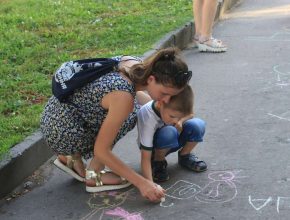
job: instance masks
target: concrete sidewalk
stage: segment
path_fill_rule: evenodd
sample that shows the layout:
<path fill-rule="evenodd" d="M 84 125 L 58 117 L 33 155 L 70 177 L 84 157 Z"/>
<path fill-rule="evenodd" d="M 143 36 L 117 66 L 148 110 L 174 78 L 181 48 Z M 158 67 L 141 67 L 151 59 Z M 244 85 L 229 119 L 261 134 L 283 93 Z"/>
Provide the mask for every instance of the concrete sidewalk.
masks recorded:
<path fill-rule="evenodd" d="M 245 0 L 215 26 L 214 35 L 229 44 L 229 51 L 223 54 L 200 53 L 194 48 L 182 52 L 194 73 L 191 83 L 195 92 L 195 111 L 197 116 L 203 118 L 207 123 L 206 140 L 197 147 L 196 154 L 208 163 L 209 169 L 204 173 L 194 174 L 177 166 L 177 154 L 168 157 L 170 180 L 162 185 L 167 191 L 166 202 L 159 204 L 152 204 L 141 198 L 137 189 L 133 187 L 120 191 L 92 194 L 86 193 L 83 184 L 79 183 L 52 166 L 49 160 L 29 181 L 37 186 L 15 199 L 0 202 L 0 219 L 145 219 L 289 219 L 290 209 L 290 164 L 289 160 L 290 150 L 290 104 L 289 100 L 290 84 L 290 4 L 288 0 Z M 136 144 L 136 129 L 118 144 L 115 152 L 134 169 L 139 170 L 138 150 Z"/>

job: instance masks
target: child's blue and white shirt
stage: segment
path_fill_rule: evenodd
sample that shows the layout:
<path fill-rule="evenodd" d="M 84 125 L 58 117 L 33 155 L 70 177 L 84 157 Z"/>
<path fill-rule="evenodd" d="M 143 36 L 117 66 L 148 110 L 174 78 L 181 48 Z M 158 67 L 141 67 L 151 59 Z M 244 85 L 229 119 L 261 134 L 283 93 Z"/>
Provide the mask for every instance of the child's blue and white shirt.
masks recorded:
<path fill-rule="evenodd" d="M 138 142 L 140 149 L 142 149 L 152 151 L 153 147 L 153 141 L 156 130 L 164 126 L 165 125 L 160 116 L 160 114 L 157 110 L 154 105 L 155 101 L 150 101 L 141 107 L 137 114 L 137 118 L 138 138 Z"/>

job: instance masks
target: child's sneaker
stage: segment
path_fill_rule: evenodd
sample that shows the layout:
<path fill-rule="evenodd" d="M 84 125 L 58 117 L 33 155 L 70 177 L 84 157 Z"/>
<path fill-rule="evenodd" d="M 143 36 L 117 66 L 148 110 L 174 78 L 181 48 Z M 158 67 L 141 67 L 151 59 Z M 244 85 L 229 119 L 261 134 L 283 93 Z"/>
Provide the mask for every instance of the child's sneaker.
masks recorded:
<path fill-rule="evenodd" d="M 207 165 L 204 161 L 198 160 L 198 157 L 197 157 L 193 154 L 180 155 L 180 150 L 178 153 L 178 162 L 181 166 L 196 172 L 202 172 L 207 170 Z"/>
<path fill-rule="evenodd" d="M 153 178 L 154 182 L 163 182 L 169 180 L 169 176 L 167 170 L 167 161 L 165 160 L 163 161 L 152 161 L 152 168 Z"/>

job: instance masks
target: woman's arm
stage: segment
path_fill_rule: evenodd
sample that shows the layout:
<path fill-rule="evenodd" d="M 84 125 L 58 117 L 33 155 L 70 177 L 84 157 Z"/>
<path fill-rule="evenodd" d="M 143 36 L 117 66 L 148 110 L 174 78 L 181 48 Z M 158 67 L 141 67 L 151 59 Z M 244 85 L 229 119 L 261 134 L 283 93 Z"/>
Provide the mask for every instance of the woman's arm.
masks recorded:
<path fill-rule="evenodd" d="M 151 158 L 152 153 L 151 151 L 141 150 L 141 167 L 143 176 L 147 179 L 153 182 L 152 175 Z"/>
<path fill-rule="evenodd" d="M 108 94 L 103 98 L 102 102 L 102 106 L 108 110 L 108 114 L 103 123 L 97 136 L 94 147 L 94 154 L 97 160 L 104 164 L 108 166 L 112 171 L 125 178 L 138 188 L 143 196 L 147 198 L 152 201 L 160 201 L 161 198 L 164 197 L 164 193 L 162 190 L 158 190 L 155 184 L 147 180 L 143 177 L 127 166 L 117 157 L 112 153 L 111 149 L 114 141 L 122 125 L 132 111 L 134 106 L 134 100 L 131 94 L 127 92 L 121 91 L 115 91 Z"/>

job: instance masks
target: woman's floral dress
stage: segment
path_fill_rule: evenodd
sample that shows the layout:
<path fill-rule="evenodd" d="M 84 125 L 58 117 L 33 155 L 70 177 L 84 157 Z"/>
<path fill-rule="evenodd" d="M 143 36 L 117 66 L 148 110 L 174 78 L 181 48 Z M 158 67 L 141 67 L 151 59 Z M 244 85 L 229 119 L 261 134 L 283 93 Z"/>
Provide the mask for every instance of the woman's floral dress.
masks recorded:
<path fill-rule="evenodd" d="M 107 94 L 113 91 L 125 91 L 130 93 L 134 98 L 134 109 L 122 126 L 114 142 L 114 144 L 126 134 L 133 129 L 136 123 L 136 115 L 139 107 L 136 101 L 136 94 L 134 86 L 127 81 L 119 73 L 113 72 L 107 74 L 77 90 L 68 99 L 66 103 L 60 103 L 53 95 L 49 100 L 44 110 L 40 123 L 43 136 L 50 147 L 58 154 L 67 155 L 71 155 L 75 153 L 79 153 L 86 159 L 93 157 L 93 151 L 95 139 L 102 124 L 107 114 L 107 110 L 101 107 L 101 99 Z"/>

